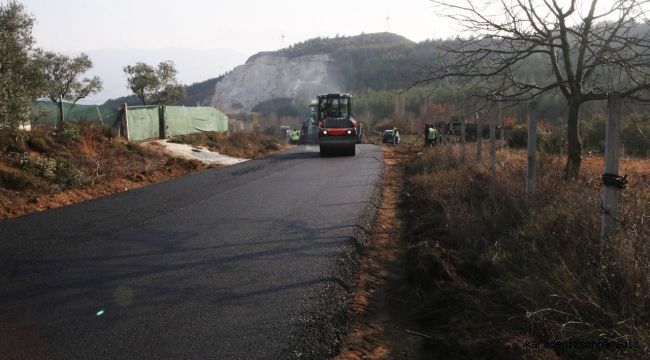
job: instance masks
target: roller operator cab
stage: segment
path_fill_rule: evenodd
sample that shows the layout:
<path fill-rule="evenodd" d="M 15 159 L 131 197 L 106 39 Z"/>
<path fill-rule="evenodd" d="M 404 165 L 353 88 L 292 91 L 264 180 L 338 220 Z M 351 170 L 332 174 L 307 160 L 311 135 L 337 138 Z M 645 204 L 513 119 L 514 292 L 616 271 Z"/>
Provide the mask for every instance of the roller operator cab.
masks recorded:
<path fill-rule="evenodd" d="M 351 95 L 347 94 L 328 94 L 318 96 L 318 106 L 317 110 L 318 122 L 318 133 L 321 156 L 341 155 L 350 156 L 355 156 L 355 144 L 357 140 L 356 121 L 352 118 L 353 114 L 353 100 Z"/>

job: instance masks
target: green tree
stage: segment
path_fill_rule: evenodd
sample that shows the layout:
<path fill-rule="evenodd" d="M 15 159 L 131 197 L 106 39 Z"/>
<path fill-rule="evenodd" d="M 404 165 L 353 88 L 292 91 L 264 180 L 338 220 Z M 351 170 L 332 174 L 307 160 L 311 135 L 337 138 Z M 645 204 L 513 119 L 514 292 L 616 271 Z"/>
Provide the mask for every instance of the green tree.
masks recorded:
<path fill-rule="evenodd" d="M 123 70 L 127 78 L 127 86 L 133 93 L 137 97 L 142 101 L 143 105 L 147 105 L 147 101 L 151 101 L 155 92 L 158 87 L 158 79 L 156 73 L 155 68 L 143 62 L 138 62 L 133 66 L 129 65 L 124 67 Z"/>
<path fill-rule="evenodd" d="M 35 20 L 33 16 L 27 13 L 23 5 L 13 0 L 4 5 L 0 4 L 0 133 L 0 153 L 5 150 L 11 134 L 18 130 L 19 125 L 30 121 L 32 115 L 29 106 L 38 96 L 42 83 L 42 75 L 35 63 L 33 47 L 35 41 L 32 35 L 32 29 Z"/>
<path fill-rule="evenodd" d="M 44 73 L 45 79 L 45 85 L 40 94 L 40 97 L 59 103 L 61 99 L 75 103 L 79 100 L 91 95 L 99 92 L 104 88 L 101 80 L 98 76 L 80 78 L 80 77 L 94 66 L 88 55 L 83 53 L 77 57 L 70 57 L 65 55 L 52 52 L 37 51 L 37 58 L 38 65 Z"/>
<path fill-rule="evenodd" d="M 165 105 L 172 105 L 176 102 L 186 97 L 186 88 L 176 79 L 177 73 L 174 62 L 170 60 L 165 62 L 161 62 L 157 68 L 142 62 L 138 62 L 132 66 L 130 65 L 123 68 L 127 79 L 127 86 L 133 93 L 137 97 L 141 100 L 144 106 L 148 102 L 152 104 Z"/>

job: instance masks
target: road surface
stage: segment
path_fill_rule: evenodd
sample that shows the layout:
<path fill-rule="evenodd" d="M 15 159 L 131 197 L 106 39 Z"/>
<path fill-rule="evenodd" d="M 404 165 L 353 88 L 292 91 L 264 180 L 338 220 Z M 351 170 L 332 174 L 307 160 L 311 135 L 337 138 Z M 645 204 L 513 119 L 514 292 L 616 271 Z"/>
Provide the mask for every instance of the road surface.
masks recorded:
<path fill-rule="evenodd" d="M 274 156 L 196 174 L 94 200 L 0 222 L 0 355 L 34 359 L 243 359 L 329 358 L 336 351 L 345 315 L 344 292 L 354 273 L 356 247 L 363 242 L 378 204 L 383 159 L 379 146 L 358 144 L 356 157 L 320 158 L 317 147 L 301 146 Z"/>

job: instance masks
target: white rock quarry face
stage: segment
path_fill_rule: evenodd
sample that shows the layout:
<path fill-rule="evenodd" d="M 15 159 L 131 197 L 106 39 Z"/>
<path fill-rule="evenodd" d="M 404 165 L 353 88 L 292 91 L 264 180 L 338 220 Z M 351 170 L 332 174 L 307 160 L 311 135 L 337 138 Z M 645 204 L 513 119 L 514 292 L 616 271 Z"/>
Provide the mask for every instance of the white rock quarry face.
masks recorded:
<path fill-rule="evenodd" d="M 220 82 L 216 86 L 213 98 L 212 105 L 226 113 L 237 113 L 250 110 L 258 103 L 280 97 L 291 98 L 312 98 L 319 94 L 340 92 L 328 70 L 331 58 L 328 54 L 304 56 L 292 59 L 271 55 L 261 55 L 244 65 L 237 67 Z"/>

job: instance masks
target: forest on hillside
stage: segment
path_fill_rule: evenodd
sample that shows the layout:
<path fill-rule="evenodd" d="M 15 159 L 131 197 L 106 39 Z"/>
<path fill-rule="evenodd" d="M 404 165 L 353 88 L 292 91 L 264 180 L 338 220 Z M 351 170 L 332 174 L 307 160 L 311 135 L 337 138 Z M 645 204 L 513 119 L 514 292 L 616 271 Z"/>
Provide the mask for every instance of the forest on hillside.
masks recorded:
<path fill-rule="evenodd" d="M 343 91 L 352 94 L 355 99 L 355 116 L 372 129 L 398 125 L 406 132 L 417 132 L 422 124 L 434 121 L 451 121 L 452 117 L 457 120 L 476 121 L 476 105 L 461 102 L 465 96 L 463 87 L 456 83 L 445 82 L 432 86 L 426 83 L 416 84 L 422 79 L 418 73 L 421 66 L 430 66 L 441 45 L 452 45 L 460 39 L 428 40 L 417 43 L 395 34 L 387 33 L 375 33 L 348 37 L 316 38 L 294 44 L 272 53 L 290 58 L 327 53 L 334 59 L 333 64 Z M 308 99 L 277 98 L 258 104 L 248 116 L 244 115 L 241 119 L 258 122 L 260 127 L 271 132 L 280 125 L 299 124 L 309 117 Z M 566 121 L 566 102 L 559 94 L 545 96 L 538 100 L 541 120 L 550 125 L 563 125 Z M 524 77 L 529 83 L 542 83 L 550 74 L 550 68 L 540 54 L 528 58 L 517 70 L 517 76 Z M 188 97 L 176 105 L 194 106 L 211 97 L 217 82 L 224 78 L 225 74 L 215 78 L 186 86 Z M 509 118 L 513 124 L 525 124 L 527 103 L 511 103 L 502 105 L 502 122 Z M 582 118 L 588 123 L 604 119 L 606 104 L 602 102 L 588 102 L 582 106 Z M 106 106 L 118 107 L 125 102 L 130 105 L 142 105 L 133 96 L 107 101 Z M 630 105 L 625 108 L 626 115 L 645 111 L 643 107 Z M 642 32 L 647 30 L 648 25 L 640 23 L 638 31 Z M 258 56 L 270 53 L 259 53 L 249 58 L 248 63 Z M 477 46 L 490 46 L 478 42 Z"/>

